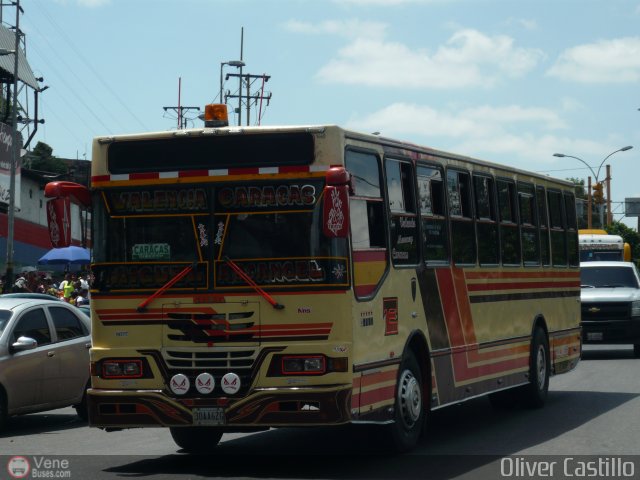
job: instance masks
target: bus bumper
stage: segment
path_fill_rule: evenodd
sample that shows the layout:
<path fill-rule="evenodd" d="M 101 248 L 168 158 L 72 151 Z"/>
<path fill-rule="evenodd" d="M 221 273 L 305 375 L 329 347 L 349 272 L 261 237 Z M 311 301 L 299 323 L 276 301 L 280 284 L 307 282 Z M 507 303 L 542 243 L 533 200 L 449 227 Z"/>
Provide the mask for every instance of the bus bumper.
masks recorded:
<path fill-rule="evenodd" d="M 343 424 L 350 422 L 351 386 L 336 386 L 325 388 L 275 388 L 254 390 L 251 394 L 241 399 L 225 398 L 179 398 L 171 397 L 161 390 L 118 390 L 88 389 L 87 394 L 90 427 L 110 428 L 198 426 L 214 426 L 231 429 L 235 427 L 273 427 L 296 426 L 331 425 Z"/>

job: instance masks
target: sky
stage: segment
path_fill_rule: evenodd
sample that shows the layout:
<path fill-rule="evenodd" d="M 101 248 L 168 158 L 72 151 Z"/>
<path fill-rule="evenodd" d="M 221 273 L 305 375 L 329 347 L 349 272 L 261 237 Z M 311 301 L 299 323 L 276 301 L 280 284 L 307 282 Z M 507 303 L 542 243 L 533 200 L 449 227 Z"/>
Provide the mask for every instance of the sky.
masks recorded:
<path fill-rule="evenodd" d="M 250 112 L 250 123 L 268 125 L 335 124 L 362 132 L 379 132 L 385 136 L 563 178 L 606 177 L 606 164 L 611 164 L 613 217 L 636 229 L 638 219 L 624 216 L 624 198 L 640 197 L 640 0 L 22 0 L 21 28 L 26 34 L 28 60 L 36 76 L 49 88 L 40 95 L 38 114 L 47 123 L 40 125 L 30 147 L 39 141 L 47 143 L 58 157 L 91 159 L 91 141 L 96 136 L 177 129 L 176 106 L 201 108 L 186 110 L 187 127 L 203 127 L 197 116 L 206 104 L 219 101 L 221 62 L 243 60 L 245 74 L 256 75 L 250 94 L 264 97 Z M 238 78 L 223 79 L 224 90 L 237 95 Z M 235 66 L 222 65 L 223 73 L 239 74 Z M 16 15 L 6 6 L 4 21 Z M 580 158 L 554 157 L 555 152 Z M 230 123 L 239 121 L 231 110 Z M 628 145 L 630 149 L 607 156 Z"/>

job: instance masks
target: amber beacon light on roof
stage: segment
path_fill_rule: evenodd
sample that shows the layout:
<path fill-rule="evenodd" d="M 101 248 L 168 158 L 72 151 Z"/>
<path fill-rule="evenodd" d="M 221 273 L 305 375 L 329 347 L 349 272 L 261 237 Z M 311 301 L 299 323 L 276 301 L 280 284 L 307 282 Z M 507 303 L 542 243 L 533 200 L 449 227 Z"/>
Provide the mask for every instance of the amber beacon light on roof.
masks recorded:
<path fill-rule="evenodd" d="M 205 127 L 211 128 L 212 127 L 224 127 L 228 126 L 228 119 L 227 104 L 206 104 L 205 107 L 204 117 Z"/>

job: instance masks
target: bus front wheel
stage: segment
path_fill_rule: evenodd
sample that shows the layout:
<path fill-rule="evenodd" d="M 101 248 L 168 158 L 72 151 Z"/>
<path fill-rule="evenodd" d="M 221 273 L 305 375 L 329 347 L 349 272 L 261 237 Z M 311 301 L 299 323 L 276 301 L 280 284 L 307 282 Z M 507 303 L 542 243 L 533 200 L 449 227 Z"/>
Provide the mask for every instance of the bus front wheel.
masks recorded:
<path fill-rule="evenodd" d="M 401 364 L 396 391 L 394 419 L 394 423 L 389 426 L 394 448 L 399 452 L 408 451 L 418 443 L 425 419 L 425 409 L 423 399 L 423 389 L 421 371 L 414 354 L 409 352 Z"/>
<path fill-rule="evenodd" d="M 176 427 L 170 429 L 171 436 L 176 444 L 188 453 L 207 453 L 212 451 L 219 442 L 223 434 L 219 428 L 211 427 Z"/>

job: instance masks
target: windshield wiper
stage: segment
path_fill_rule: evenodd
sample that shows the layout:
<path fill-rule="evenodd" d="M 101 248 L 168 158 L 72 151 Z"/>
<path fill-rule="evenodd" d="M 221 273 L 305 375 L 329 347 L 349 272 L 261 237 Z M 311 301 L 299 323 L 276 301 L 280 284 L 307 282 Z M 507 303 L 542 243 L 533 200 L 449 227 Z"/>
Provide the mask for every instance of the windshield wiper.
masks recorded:
<path fill-rule="evenodd" d="M 168 289 L 189 273 L 195 267 L 195 263 L 188 266 L 174 276 L 170 280 L 144 301 L 137 307 L 137 312 L 143 312 L 146 308 L 148 304 L 156 298 L 164 293 Z"/>
<path fill-rule="evenodd" d="M 272 297 L 268 293 L 258 286 L 256 282 L 249 276 L 232 260 L 228 256 L 224 256 L 224 260 L 240 278 L 241 278 L 251 287 L 262 296 L 276 309 L 283 309 L 284 305 L 280 304 Z"/>

